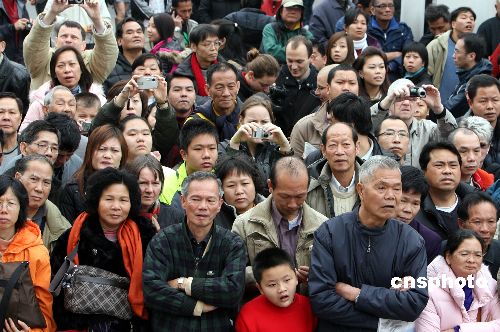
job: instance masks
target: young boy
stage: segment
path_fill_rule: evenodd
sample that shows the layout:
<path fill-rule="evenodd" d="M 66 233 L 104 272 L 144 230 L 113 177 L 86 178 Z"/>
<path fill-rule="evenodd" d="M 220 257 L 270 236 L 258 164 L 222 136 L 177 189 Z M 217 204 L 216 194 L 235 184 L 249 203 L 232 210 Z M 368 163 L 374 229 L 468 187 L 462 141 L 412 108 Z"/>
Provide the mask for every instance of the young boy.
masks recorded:
<path fill-rule="evenodd" d="M 253 273 L 261 295 L 244 305 L 236 321 L 236 332 L 284 332 L 299 331 L 303 332 L 314 331 L 318 320 L 313 314 L 308 297 L 295 293 L 298 282 L 291 258 L 286 252 L 279 248 L 269 248 L 259 253 L 255 258 L 253 266 Z"/>

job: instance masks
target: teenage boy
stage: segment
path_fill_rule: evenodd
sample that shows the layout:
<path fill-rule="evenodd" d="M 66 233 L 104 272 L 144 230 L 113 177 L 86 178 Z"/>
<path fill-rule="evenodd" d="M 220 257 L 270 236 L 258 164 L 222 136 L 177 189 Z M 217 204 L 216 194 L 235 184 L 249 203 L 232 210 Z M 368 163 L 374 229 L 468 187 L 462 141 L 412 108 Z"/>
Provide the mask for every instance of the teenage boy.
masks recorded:
<path fill-rule="evenodd" d="M 236 321 L 236 332 L 278 332 L 299 331 L 306 332 L 315 330 L 317 322 L 310 305 L 309 299 L 305 296 L 296 293 L 298 282 L 293 263 L 289 255 L 283 250 L 279 248 L 269 248 L 256 255 L 252 269 L 256 280 L 256 285 L 261 295 L 244 305 Z"/>

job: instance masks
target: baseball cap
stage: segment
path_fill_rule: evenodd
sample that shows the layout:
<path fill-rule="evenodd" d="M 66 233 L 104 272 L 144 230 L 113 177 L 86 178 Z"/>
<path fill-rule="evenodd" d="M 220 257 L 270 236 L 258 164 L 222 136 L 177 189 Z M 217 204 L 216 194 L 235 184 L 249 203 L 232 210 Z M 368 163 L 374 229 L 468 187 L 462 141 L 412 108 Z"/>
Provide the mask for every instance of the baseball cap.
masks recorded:
<path fill-rule="evenodd" d="M 282 7 L 289 8 L 287 7 L 299 6 L 304 7 L 303 2 L 302 0 L 283 0 L 281 6 Z"/>

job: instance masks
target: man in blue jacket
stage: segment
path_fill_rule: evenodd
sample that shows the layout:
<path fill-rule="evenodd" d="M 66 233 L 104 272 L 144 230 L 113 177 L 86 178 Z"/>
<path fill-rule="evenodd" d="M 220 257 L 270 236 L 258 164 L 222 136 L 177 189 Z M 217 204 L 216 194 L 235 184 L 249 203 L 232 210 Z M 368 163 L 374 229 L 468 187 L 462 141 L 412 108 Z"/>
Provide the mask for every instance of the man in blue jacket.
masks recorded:
<path fill-rule="evenodd" d="M 401 173 L 397 161 L 385 156 L 373 156 L 360 167 L 359 182 L 356 186 L 361 202 L 360 208 L 327 221 L 316 231 L 312 252 L 309 280 L 309 291 L 311 303 L 314 312 L 318 317 L 318 332 L 329 331 L 377 331 L 379 318 L 409 321 L 414 321 L 424 309 L 428 300 L 427 288 L 391 289 L 391 281 L 395 278 L 411 277 L 415 279 L 426 276 L 427 261 L 424 240 L 411 226 L 393 219 L 402 194 Z"/>
<path fill-rule="evenodd" d="M 413 41 L 413 36 L 411 28 L 403 22 L 398 23 L 394 16 L 395 9 L 393 0 L 373 0 L 371 7 L 372 16 L 368 23 L 368 34 L 376 38 L 382 46 L 382 49 L 386 54 L 389 61 L 389 72 L 391 81 L 401 77 L 402 71 L 402 50 L 405 45 Z"/>

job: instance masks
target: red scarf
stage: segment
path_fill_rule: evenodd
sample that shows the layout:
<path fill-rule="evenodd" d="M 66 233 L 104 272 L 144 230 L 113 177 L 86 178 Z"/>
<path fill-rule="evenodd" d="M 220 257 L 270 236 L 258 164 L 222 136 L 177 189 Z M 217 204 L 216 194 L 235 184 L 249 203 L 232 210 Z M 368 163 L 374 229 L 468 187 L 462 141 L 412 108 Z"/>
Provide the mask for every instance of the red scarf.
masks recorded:
<path fill-rule="evenodd" d="M 7 14 L 8 18 L 11 23 L 11 24 L 15 24 L 19 18 L 18 14 L 17 1 L 15 0 L 5 0 L 3 1 L 5 10 Z"/>
<path fill-rule="evenodd" d="M 154 217 L 156 221 L 157 220 L 160 213 L 160 202 L 158 201 L 156 201 L 154 205 L 153 203 L 152 209 L 151 207 L 147 212 L 141 212 L 141 215 L 149 220 L 153 220 Z"/>
<path fill-rule="evenodd" d="M 197 53 L 193 53 L 191 59 L 191 66 L 192 70 L 197 86 L 198 93 L 197 94 L 201 96 L 208 96 L 205 89 L 206 83 L 201 67 L 197 59 L 196 54 Z M 211 64 L 215 64 L 219 62 L 216 60 Z"/>
<path fill-rule="evenodd" d="M 142 269 L 143 265 L 142 244 L 138 226 L 131 219 L 126 219 L 119 228 L 117 233 L 118 241 L 122 251 L 123 261 L 126 271 L 130 278 L 130 284 L 128 294 L 128 298 L 134 313 L 142 319 L 147 319 L 148 316 L 144 304 L 144 299 L 142 285 Z M 88 218 L 88 214 L 84 212 L 78 216 L 73 225 L 68 239 L 67 250 L 68 255 L 74 249 L 80 238 L 80 232 L 84 223 Z M 78 255 L 74 259 L 75 264 L 79 264 Z"/>

